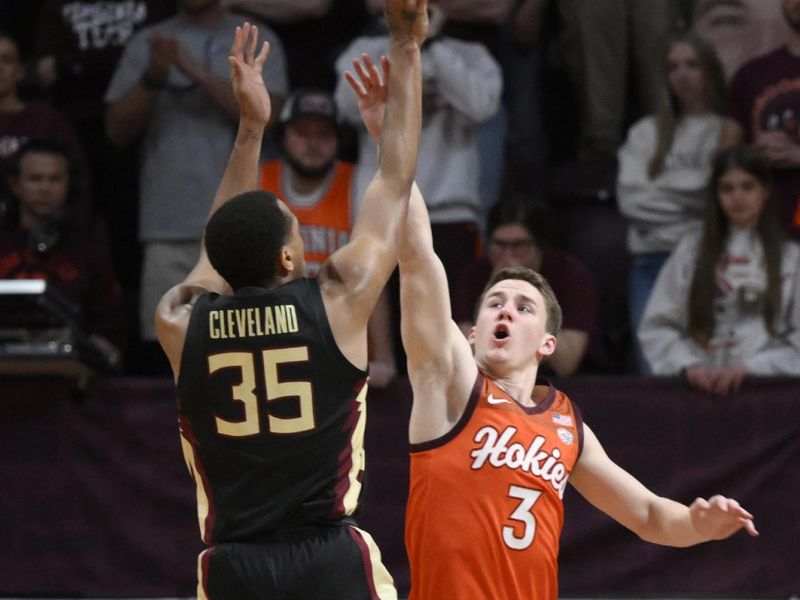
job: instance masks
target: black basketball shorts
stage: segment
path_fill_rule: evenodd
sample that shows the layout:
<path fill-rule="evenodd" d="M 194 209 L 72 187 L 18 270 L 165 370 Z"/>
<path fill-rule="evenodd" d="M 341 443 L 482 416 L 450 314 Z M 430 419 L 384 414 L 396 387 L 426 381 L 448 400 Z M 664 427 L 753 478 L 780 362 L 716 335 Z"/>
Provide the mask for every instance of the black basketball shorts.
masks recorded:
<path fill-rule="evenodd" d="M 397 600 L 397 595 L 392 578 L 382 563 L 379 550 L 369 534 L 351 524 L 339 523 L 330 526 L 301 528 L 272 534 L 267 541 L 256 543 L 225 543 L 210 547 L 198 556 L 198 600 Z"/>

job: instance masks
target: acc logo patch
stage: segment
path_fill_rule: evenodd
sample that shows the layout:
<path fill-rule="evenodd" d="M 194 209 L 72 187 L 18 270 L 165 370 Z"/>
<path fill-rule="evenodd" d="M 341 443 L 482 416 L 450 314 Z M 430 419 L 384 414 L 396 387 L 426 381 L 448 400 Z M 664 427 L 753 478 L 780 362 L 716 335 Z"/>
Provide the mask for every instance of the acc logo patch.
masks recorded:
<path fill-rule="evenodd" d="M 568 445 L 572 445 L 574 441 L 574 436 L 572 432 L 566 429 L 562 428 L 557 428 L 557 434 L 559 438 L 564 444 Z"/>

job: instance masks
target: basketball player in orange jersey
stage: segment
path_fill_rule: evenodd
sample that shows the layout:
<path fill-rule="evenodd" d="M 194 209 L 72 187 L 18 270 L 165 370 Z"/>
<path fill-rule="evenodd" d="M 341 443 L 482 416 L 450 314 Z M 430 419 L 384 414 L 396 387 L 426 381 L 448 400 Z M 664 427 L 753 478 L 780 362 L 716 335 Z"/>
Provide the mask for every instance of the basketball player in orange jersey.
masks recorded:
<path fill-rule="evenodd" d="M 503 268 L 492 276 L 479 302 L 475 323 L 467 340 L 451 318 L 447 281 L 441 262 L 433 251 L 430 226 L 422 196 L 414 185 L 405 233 L 407 241 L 400 255 L 401 325 L 413 397 L 409 434 L 411 445 L 411 475 L 406 520 L 406 541 L 411 573 L 410 600 L 439 600 L 512 599 L 553 600 L 557 598 L 557 558 L 563 518 L 563 493 L 569 481 L 588 501 L 647 541 L 670 546 L 687 546 L 729 537 L 742 528 L 755 537 L 753 516 L 732 499 L 719 496 L 696 500 L 689 506 L 656 495 L 611 460 L 570 399 L 550 385 L 535 385 L 540 363 L 555 351 L 561 319 L 560 307 L 549 285 L 540 275 L 524 267 Z M 373 136 L 379 138 L 382 109 L 386 92 L 379 69 L 367 58 L 353 64 L 359 77 L 346 76 L 358 96 L 362 117 Z M 382 59 L 384 75 L 388 75 L 388 61 Z"/>
<path fill-rule="evenodd" d="M 231 55 L 233 87 L 240 110 L 239 128 L 230 158 L 214 200 L 197 264 L 186 279 L 164 294 L 155 317 L 158 338 L 172 366 L 176 383 L 181 441 L 187 465 L 196 482 L 198 519 L 203 540 L 209 546 L 199 556 L 197 598 L 246 600 L 288 598 L 324 598 L 328 600 L 396 600 L 397 593 L 372 538 L 355 523 L 365 467 L 363 442 L 367 388 L 367 320 L 397 261 L 416 164 L 421 126 L 421 76 L 420 51 L 427 29 L 426 0 L 386 0 L 385 11 L 392 30 L 391 55 L 397 66 L 391 84 L 379 168 L 365 192 L 350 241 L 325 261 L 315 279 L 304 277 L 303 244 L 296 217 L 270 192 L 257 190 L 258 157 L 271 106 L 261 73 L 269 45 L 256 54 L 257 32 L 247 24 L 236 30 Z"/>

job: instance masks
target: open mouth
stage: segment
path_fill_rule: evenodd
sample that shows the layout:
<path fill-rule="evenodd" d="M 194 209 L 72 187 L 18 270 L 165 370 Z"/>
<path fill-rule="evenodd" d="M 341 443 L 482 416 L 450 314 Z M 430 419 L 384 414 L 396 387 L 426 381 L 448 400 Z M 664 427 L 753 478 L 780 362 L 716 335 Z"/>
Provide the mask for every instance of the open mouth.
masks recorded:
<path fill-rule="evenodd" d="M 510 336 L 510 332 L 505 324 L 498 324 L 494 332 L 493 336 L 495 340 L 505 340 Z"/>

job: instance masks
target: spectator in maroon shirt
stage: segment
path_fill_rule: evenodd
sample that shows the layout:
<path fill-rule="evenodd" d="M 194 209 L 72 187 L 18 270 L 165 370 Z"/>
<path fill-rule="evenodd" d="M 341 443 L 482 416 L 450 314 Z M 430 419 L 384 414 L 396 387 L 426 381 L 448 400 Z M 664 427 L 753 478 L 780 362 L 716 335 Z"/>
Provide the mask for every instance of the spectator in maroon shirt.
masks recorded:
<path fill-rule="evenodd" d="M 576 257 L 549 244 L 550 219 L 546 206 L 521 198 L 495 204 L 489 216 L 488 225 L 487 257 L 476 260 L 465 268 L 456 286 L 453 305 L 453 317 L 466 335 L 473 325 L 476 305 L 493 269 L 511 266 L 525 266 L 537 271 L 547 279 L 558 299 L 563 311 L 563 326 L 559 335 L 557 348 L 546 364 L 558 376 L 570 376 L 585 365 L 585 359 L 600 361 L 596 332 L 597 328 L 597 303 L 595 283 L 590 272 Z"/>
<path fill-rule="evenodd" d="M 28 138 L 45 138 L 58 140 L 65 146 L 72 163 L 76 166 L 78 192 L 74 212 L 79 213 L 82 220 L 88 223 L 90 216 L 89 171 L 83 150 L 76 134 L 69 122 L 61 113 L 48 105 L 36 102 L 27 102 L 20 98 L 18 86 L 24 75 L 24 70 L 16 41 L 10 35 L 0 32 L 0 161 L 8 161 Z"/>
<path fill-rule="evenodd" d="M 71 176 L 71 163 L 64 146 L 55 140 L 33 139 L 26 142 L 17 153 L 14 169 L 9 179 L 9 186 L 15 197 L 15 209 L 0 221 L 0 279 L 38 279 L 48 281 L 69 302 L 76 308 L 78 324 L 97 346 L 114 356 L 124 345 L 123 297 L 117 278 L 112 269 L 108 249 L 86 232 L 75 228 L 75 217 L 72 212 L 74 192 Z"/>

